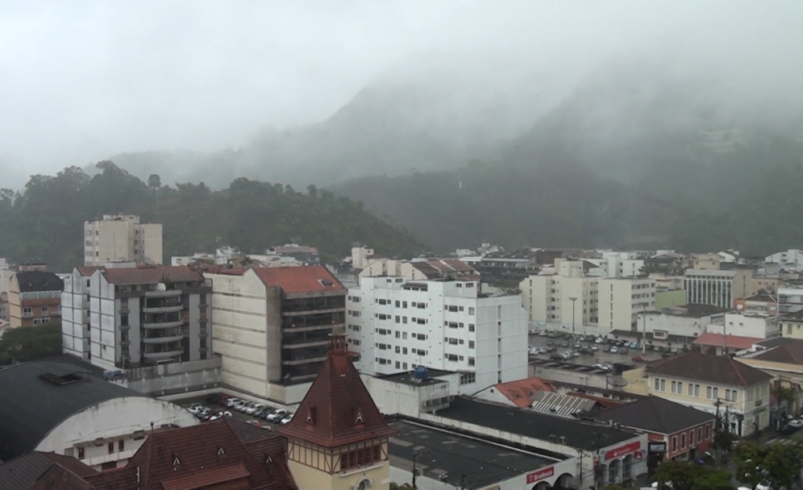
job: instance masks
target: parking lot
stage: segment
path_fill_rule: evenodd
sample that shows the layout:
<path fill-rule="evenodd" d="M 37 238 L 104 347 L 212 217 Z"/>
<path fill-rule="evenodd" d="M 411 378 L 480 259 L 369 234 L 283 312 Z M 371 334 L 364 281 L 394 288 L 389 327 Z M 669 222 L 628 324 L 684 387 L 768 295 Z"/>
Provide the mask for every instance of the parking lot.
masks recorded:
<path fill-rule="evenodd" d="M 266 418 L 255 416 L 231 407 L 228 407 L 220 403 L 220 399 L 221 395 L 208 395 L 208 396 L 184 399 L 176 403 L 186 409 L 190 409 L 193 405 L 198 404 L 204 408 L 210 409 L 210 413 L 214 415 L 220 412 L 229 413 L 231 417 L 254 424 L 269 430 L 282 426 L 278 421 L 281 417 L 276 421 L 267 420 Z M 263 403 L 267 411 L 276 410 L 280 408 Z M 202 422 L 208 421 L 196 415 Z"/>
<path fill-rule="evenodd" d="M 636 347 L 631 346 L 631 341 L 621 340 L 617 342 L 622 345 L 617 345 L 614 339 L 603 340 L 597 341 L 598 337 L 590 336 L 577 336 L 573 338 L 569 335 L 547 337 L 543 333 L 529 336 L 529 346 L 550 351 L 532 356 L 538 359 L 548 359 L 555 355 L 561 355 L 565 357 L 565 362 L 591 366 L 595 364 L 633 362 L 633 358 L 642 358 L 647 361 L 658 359 L 665 355 L 673 355 L 672 350 L 667 348 L 668 352 L 648 350 L 643 354 L 640 344 Z"/>

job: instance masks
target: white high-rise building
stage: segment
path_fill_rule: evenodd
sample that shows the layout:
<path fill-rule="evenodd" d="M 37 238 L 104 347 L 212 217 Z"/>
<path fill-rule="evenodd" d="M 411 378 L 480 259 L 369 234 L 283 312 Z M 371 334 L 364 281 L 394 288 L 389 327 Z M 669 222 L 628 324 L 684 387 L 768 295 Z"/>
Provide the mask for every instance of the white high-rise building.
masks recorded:
<path fill-rule="evenodd" d="M 90 286 L 90 278 L 99 267 L 79 266 L 73 270 L 72 274 L 64 280 L 64 288 L 61 303 L 62 314 L 63 352 L 89 361 L 90 355 L 90 334 L 91 330 L 89 298 Z"/>
<path fill-rule="evenodd" d="M 520 283 L 520 289 L 522 293 L 522 304 L 527 312 L 531 322 L 561 324 L 570 327 L 574 321 L 576 326 L 589 325 L 596 325 L 598 321 L 598 297 L 597 299 L 599 277 L 591 277 L 584 270 L 584 261 L 556 260 L 557 274 L 547 275 L 532 275 Z"/>
<path fill-rule="evenodd" d="M 656 285 L 654 279 L 644 278 L 609 278 L 600 280 L 598 284 L 599 314 L 599 326 L 614 330 L 635 330 L 639 313 L 653 310 L 655 306 Z"/>
<path fill-rule="evenodd" d="M 162 235 L 162 224 L 141 224 L 139 216 L 117 214 L 119 215 L 105 215 L 99 220 L 85 222 L 84 245 L 85 266 L 99 266 L 112 262 L 126 262 L 133 261 L 140 264 L 162 264 L 163 258 Z"/>
<path fill-rule="evenodd" d="M 803 270 L 803 251 L 796 249 L 791 249 L 786 251 L 773 254 L 766 257 L 765 262 L 779 264 L 784 269 L 799 271 Z"/>
<path fill-rule="evenodd" d="M 521 306 L 520 295 L 485 296 L 478 292 L 479 280 L 445 280 L 409 281 L 400 277 L 369 277 L 360 279 L 360 287 L 349 290 L 346 306 L 347 335 L 350 350 L 360 355 L 354 365 L 365 374 L 389 374 L 409 371 L 418 365 L 461 373 L 460 391 L 470 393 L 498 383 L 526 378 L 528 374 L 528 343 L 527 314 Z"/>

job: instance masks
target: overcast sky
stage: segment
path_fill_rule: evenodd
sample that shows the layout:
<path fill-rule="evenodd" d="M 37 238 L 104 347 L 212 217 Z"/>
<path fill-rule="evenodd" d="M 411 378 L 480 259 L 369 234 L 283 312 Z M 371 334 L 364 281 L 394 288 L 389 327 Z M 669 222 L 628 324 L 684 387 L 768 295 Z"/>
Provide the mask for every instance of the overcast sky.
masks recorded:
<path fill-rule="evenodd" d="M 334 112 L 365 85 L 400 63 L 429 54 L 457 54 L 466 59 L 478 53 L 531 63 L 567 63 L 590 69 L 600 60 L 626 50 L 677 49 L 684 53 L 713 52 L 732 62 L 741 58 L 772 59 L 780 71 L 800 69 L 802 2 L 715 1 L 711 2 L 611 1 L 468 1 L 352 1 L 348 0 L 238 1 L 33 1 L 17 2 L 0 0 L 0 166 L 20 177 L 37 172 L 53 172 L 68 165 L 84 165 L 119 152 L 155 149 L 211 150 L 243 144 L 261 127 L 269 125 L 279 128 L 321 120 Z M 0 187 L 21 183 L 0 171 Z"/>

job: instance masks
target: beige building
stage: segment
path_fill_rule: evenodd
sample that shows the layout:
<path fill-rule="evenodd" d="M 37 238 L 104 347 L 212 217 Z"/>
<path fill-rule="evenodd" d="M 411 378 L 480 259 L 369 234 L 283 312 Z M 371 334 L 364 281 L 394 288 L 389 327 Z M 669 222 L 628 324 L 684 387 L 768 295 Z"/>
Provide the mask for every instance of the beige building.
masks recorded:
<path fill-rule="evenodd" d="M 800 388 L 803 384 L 803 340 L 794 339 L 776 339 L 775 345 L 737 358 L 738 361 L 763 371 L 771 375 L 785 387 L 792 388 L 796 398 L 792 401 L 789 412 L 796 414 L 801 411 L 801 392 Z"/>
<path fill-rule="evenodd" d="M 212 311 L 213 352 L 222 357 L 222 383 L 225 388 L 255 397 L 274 400 L 283 404 L 294 404 L 300 402 L 326 359 L 330 333 L 336 328 L 344 328 L 346 289 L 324 266 L 314 266 L 232 269 L 204 275 L 213 282 Z"/>
<path fill-rule="evenodd" d="M 556 264 L 556 273 L 551 275 L 537 275 L 531 276 L 521 282 L 520 287 L 522 294 L 522 303 L 529 316 L 530 322 L 558 324 L 570 327 L 574 320 L 575 326 L 592 325 L 597 325 L 599 318 L 599 304 L 598 297 L 600 278 L 596 277 L 589 277 L 584 271 L 584 263 L 580 261 L 558 260 Z"/>
<path fill-rule="evenodd" d="M 599 280 L 599 325 L 614 330 L 636 330 L 638 316 L 640 312 L 653 310 L 655 306 L 656 286 L 654 280 L 647 278 L 609 278 Z"/>
<path fill-rule="evenodd" d="M 648 394 L 668 399 L 704 411 L 717 414 L 728 431 L 740 436 L 747 436 L 770 425 L 770 383 L 772 376 L 756 368 L 740 362 L 728 356 L 718 356 L 691 352 L 686 354 L 654 363 L 648 367 L 645 373 L 648 378 Z"/>
<path fill-rule="evenodd" d="M 117 214 L 119 215 L 105 215 L 99 220 L 85 222 L 84 229 L 84 246 L 85 266 L 99 266 L 112 262 L 130 262 L 158 264 L 163 263 L 162 224 L 141 224 L 139 216 Z"/>
<path fill-rule="evenodd" d="M 701 254 L 692 254 L 692 269 L 711 270 L 719 270 L 721 261 L 720 255 L 716 253 L 705 253 Z"/>
<path fill-rule="evenodd" d="M 684 288 L 687 293 L 687 304 L 707 304 L 726 309 L 734 308 L 735 300 L 745 298 L 750 295 L 748 280 L 751 276 L 751 271 L 746 269 L 723 270 L 687 269 L 684 276 Z"/>

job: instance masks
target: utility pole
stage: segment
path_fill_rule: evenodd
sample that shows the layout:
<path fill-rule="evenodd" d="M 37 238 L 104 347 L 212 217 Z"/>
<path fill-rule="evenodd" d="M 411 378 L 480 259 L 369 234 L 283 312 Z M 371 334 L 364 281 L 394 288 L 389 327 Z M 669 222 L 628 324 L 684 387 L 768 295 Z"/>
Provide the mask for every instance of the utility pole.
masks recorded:
<path fill-rule="evenodd" d="M 572 333 L 573 339 L 575 336 L 575 304 L 578 298 L 576 297 L 570 297 L 569 300 L 572 301 Z"/>
<path fill-rule="evenodd" d="M 642 333 L 643 334 L 641 343 L 642 345 L 642 352 L 643 356 L 646 355 L 646 315 L 647 303 L 642 304 Z"/>
<path fill-rule="evenodd" d="M 416 488 L 416 477 L 417 473 L 416 464 L 416 459 L 418 455 L 418 451 L 414 449 L 412 459 L 413 466 L 412 467 L 412 486 L 413 490 Z"/>

